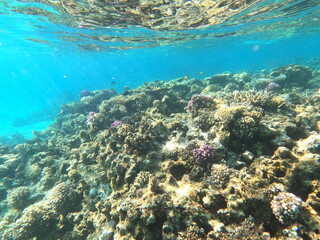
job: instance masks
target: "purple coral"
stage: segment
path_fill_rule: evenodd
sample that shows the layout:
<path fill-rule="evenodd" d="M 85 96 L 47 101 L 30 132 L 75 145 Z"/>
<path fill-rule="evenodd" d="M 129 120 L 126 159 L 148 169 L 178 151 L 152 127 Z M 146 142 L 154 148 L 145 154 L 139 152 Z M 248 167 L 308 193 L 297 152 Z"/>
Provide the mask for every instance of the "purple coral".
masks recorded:
<path fill-rule="evenodd" d="M 111 125 L 111 127 L 117 127 L 122 125 L 123 123 L 120 121 L 114 121 Z"/>
<path fill-rule="evenodd" d="M 204 144 L 199 147 L 194 149 L 193 152 L 193 156 L 196 163 L 200 166 L 205 167 L 216 160 L 216 150 L 211 146 Z"/>
<path fill-rule="evenodd" d="M 205 108 L 209 108 L 214 107 L 215 104 L 212 97 L 208 96 L 200 95 L 193 95 L 190 101 L 188 102 L 187 107 L 188 110 L 193 113 L 198 111 L 200 109 Z"/>
<path fill-rule="evenodd" d="M 271 208 L 275 216 L 281 223 L 285 225 L 289 225 L 291 223 L 299 217 L 299 213 L 302 206 L 302 200 L 293 194 L 291 193 L 285 192 L 281 192 L 277 194 L 279 195 L 274 196 L 274 197 L 270 204 L 271 204 Z"/>
<path fill-rule="evenodd" d="M 264 90 L 267 91 L 272 91 L 276 90 L 280 88 L 280 85 L 274 82 L 272 82 L 268 84 Z"/>
<path fill-rule="evenodd" d="M 93 121 L 94 117 L 96 114 L 95 112 L 89 112 L 87 118 L 87 125 L 91 125 Z"/>

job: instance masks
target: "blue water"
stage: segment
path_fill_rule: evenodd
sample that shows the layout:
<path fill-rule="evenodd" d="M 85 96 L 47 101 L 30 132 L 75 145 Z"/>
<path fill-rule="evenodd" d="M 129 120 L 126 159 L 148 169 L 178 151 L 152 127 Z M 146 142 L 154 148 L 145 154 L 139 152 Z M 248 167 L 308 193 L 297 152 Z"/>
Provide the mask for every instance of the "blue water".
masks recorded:
<path fill-rule="evenodd" d="M 79 33 L 79 29 L 64 25 L 51 23 L 47 18 L 11 12 L 9 6 L 6 14 L 0 15 L 0 53 L 0 135 L 7 136 L 19 132 L 27 138 L 32 137 L 32 131 L 45 129 L 54 119 L 61 104 L 79 100 L 79 92 L 84 89 L 91 90 L 113 88 L 120 94 L 125 87 L 135 88 L 147 81 L 159 80 L 168 80 L 185 76 L 193 77 L 201 79 L 214 74 L 224 72 L 257 71 L 261 69 L 268 69 L 287 64 L 308 64 L 311 58 L 320 58 L 320 28 L 319 19 L 310 14 L 310 19 L 304 19 L 305 24 L 291 32 L 284 32 L 285 26 L 278 31 L 274 30 L 261 30 L 257 29 L 253 32 L 249 31 L 255 23 L 248 23 L 233 27 L 232 31 L 248 31 L 248 34 L 219 37 L 200 38 L 196 40 L 173 42 L 159 46 L 123 50 L 114 48 L 102 51 L 81 49 L 71 42 L 65 42 L 57 37 L 59 31 L 63 31 Z M 272 24 L 285 25 L 285 19 L 272 19 Z M 302 11 L 295 14 L 294 19 L 306 18 L 306 14 Z M 130 28 L 121 34 L 131 36 Z M 44 39 L 44 41 L 30 41 L 30 39 Z M 165 33 L 158 31 L 153 34 L 160 35 Z M 319 10 L 319 6 L 315 5 L 314 11 Z M 264 25 L 263 20 L 255 24 Z M 35 4 L 33 3 L 19 3 L 12 1 L 17 4 Z M 94 41 L 88 39 L 88 45 Z M 211 29 L 211 33 L 219 30 Z M 92 33 L 94 29 L 86 31 Z M 81 43 L 87 41 L 82 38 Z M 38 24 L 43 27 L 34 27 Z M 45 5 L 47 9 L 53 10 Z M 98 28 L 95 33 L 99 32 Z"/>

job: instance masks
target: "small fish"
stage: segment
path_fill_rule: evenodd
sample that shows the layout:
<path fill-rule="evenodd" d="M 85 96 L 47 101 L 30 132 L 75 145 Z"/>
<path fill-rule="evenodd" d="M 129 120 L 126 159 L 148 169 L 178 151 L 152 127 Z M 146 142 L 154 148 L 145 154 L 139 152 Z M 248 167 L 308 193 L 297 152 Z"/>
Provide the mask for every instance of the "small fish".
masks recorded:
<path fill-rule="evenodd" d="M 114 85 L 118 83 L 115 81 L 111 81 L 111 85 Z"/>
<path fill-rule="evenodd" d="M 191 77 L 187 76 L 182 77 L 186 80 L 187 80 Z"/>
<path fill-rule="evenodd" d="M 199 72 L 200 75 L 204 74 L 202 73 L 204 72 Z"/>
<path fill-rule="evenodd" d="M 64 118 L 71 114 L 69 110 L 65 109 L 66 110 L 61 110 L 58 116 L 60 118 Z"/>

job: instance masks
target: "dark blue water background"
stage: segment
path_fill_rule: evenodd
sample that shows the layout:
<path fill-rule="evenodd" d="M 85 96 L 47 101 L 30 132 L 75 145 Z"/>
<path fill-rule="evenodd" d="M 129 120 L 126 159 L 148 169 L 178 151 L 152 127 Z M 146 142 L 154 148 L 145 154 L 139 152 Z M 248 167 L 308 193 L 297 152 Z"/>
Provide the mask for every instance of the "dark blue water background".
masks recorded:
<path fill-rule="evenodd" d="M 96 52 L 78 49 L 73 46 L 64 45 L 58 48 L 51 45 L 24 40 L 24 33 L 39 35 L 36 29 L 26 29 L 18 24 L 17 19 L 26 20 L 30 16 L 20 15 L 11 18 L 1 16 L 0 20 L 13 21 L 9 24 L 5 24 L 0 30 L 0 90 L 0 135 L 8 135 L 19 132 L 30 138 L 33 129 L 41 130 L 49 124 L 52 119 L 52 112 L 56 111 L 61 104 L 74 100 L 78 100 L 80 91 L 84 89 L 91 90 L 113 88 L 120 94 L 125 86 L 135 88 L 147 81 L 160 80 L 168 80 L 185 76 L 193 77 L 202 79 L 217 73 L 228 71 L 232 72 L 255 71 L 262 69 L 268 69 L 286 64 L 308 64 L 311 58 L 320 57 L 320 39 L 319 32 L 296 34 L 291 37 L 282 37 L 280 33 L 266 38 L 263 32 L 257 33 L 254 39 L 244 36 L 197 40 L 182 43 L 150 48 Z M 26 122 L 35 113 L 44 117 L 37 120 L 30 119 L 30 123 L 22 127 L 13 127 L 12 123 L 22 118 Z"/>

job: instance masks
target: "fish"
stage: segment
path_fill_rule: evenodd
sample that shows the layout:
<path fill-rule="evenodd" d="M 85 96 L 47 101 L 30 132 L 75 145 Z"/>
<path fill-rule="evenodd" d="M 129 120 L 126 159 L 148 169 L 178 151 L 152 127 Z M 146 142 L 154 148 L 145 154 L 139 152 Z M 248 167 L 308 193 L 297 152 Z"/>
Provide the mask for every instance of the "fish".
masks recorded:
<path fill-rule="evenodd" d="M 111 85 L 114 85 L 118 82 L 115 81 L 111 81 Z"/>
<path fill-rule="evenodd" d="M 67 109 L 64 109 L 63 111 L 62 109 L 58 115 L 59 118 L 65 118 L 72 113 Z"/>

